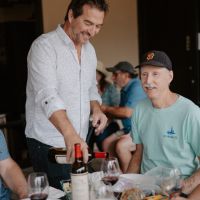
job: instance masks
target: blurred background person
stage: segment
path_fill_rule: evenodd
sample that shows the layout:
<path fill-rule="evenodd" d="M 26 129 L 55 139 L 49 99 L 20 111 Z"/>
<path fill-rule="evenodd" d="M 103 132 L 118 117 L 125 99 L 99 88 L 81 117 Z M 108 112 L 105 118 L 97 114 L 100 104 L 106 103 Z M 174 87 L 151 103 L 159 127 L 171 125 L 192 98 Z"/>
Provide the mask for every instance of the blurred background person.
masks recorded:
<path fill-rule="evenodd" d="M 97 85 L 99 93 L 101 96 L 102 100 L 102 104 L 110 106 L 118 106 L 120 102 L 120 92 L 118 88 L 113 84 L 110 75 L 109 77 L 109 72 L 107 71 L 105 67 L 101 61 L 98 61 L 97 64 L 96 77 L 97 81 Z M 95 139 L 98 149 L 102 151 L 102 141 L 112 132 L 119 130 L 120 126 L 118 125 L 118 121 L 117 121 L 114 119 L 108 118 L 108 124 L 106 128 L 104 129 L 103 134 L 99 134 Z"/>
<path fill-rule="evenodd" d="M 102 144 L 103 150 L 109 152 L 110 154 L 119 158 L 119 161 L 122 171 L 125 172 L 128 166 L 130 160 L 132 156 L 132 153 L 135 149 L 135 145 L 134 145 L 130 136 L 131 126 L 131 117 L 133 113 L 134 108 L 139 101 L 144 99 L 146 96 L 141 85 L 140 78 L 139 80 L 137 72 L 131 63 L 124 61 L 118 63 L 113 67 L 107 69 L 108 71 L 113 73 L 112 78 L 114 83 L 121 89 L 120 92 L 121 96 L 120 98 L 120 102 L 119 106 L 111 106 L 102 104 L 101 108 L 104 113 L 109 117 L 113 119 L 121 119 L 122 125 L 119 129 L 108 133 Z"/>
<path fill-rule="evenodd" d="M 98 91 L 101 96 L 102 100 L 102 104 L 110 106 L 118 106 L 120 102 L 120 93 L 119 91 L 114 84 L 113 85 L 110 79 L 109 81 L 109 73 L 105 68 L 102 62 L 100 61 L 98 61 L 97 64 L 96 75 Z"/>

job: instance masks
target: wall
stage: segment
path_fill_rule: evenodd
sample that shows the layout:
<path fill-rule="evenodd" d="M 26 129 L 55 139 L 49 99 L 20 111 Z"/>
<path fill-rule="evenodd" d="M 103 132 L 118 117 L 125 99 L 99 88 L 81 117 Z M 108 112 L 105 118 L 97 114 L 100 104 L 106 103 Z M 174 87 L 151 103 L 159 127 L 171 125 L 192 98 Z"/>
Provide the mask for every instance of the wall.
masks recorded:
<path fill-rule="evenodd" d="M 98 59 L 102 61 L 106 66 L 111 66 L 122 60 L 126 60 L 130 62 L 135 65 L 138 64 L 138 38 L 137 17 L 137 13 L 136 4 L 137 0 L 109 0 L 110 10 L 108 14 L 105 19 L 104 26 L 100 32 L 92 41 L 95 47 Z M 57 1 L 53 0 L 42 0 L 44 32 L 47 32 L 56 28 L 58 23 L 63 23 L 63 19 L 65 15 L 67 8 L 68 4 L 71 0 L 61 0 Z"/>

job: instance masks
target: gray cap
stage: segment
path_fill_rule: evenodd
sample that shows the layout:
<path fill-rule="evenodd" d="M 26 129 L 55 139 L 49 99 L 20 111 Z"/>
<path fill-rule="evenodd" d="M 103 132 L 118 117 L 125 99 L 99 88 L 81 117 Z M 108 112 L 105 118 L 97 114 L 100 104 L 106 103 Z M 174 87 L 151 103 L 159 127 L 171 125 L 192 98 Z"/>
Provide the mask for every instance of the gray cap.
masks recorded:
<path fill-rule="evenodd" d="M 163 67 L 169 69 L 167 70 L 172 70 L 172 63 L 170 59 L 166 53 L 162 51 L 159 51 L 153 50 L 151 51 L 150 51 L 144 54 L 140 63 L 137 67 L 138 68 L 140 68 L 145 65 L 150 65 L 158 67 Z"/>
<path fill-rule="evenodd" d="M 120 62 L 114 66 L 109 68 L 107 68 L 107 71 L 111 72 L 115 72 L 119 70 L 123 72 L 127 72 L 131 74 L 136 74 L 134 68 L 132 64 L 126 61 L 121 61 L 123 62 Z"/>

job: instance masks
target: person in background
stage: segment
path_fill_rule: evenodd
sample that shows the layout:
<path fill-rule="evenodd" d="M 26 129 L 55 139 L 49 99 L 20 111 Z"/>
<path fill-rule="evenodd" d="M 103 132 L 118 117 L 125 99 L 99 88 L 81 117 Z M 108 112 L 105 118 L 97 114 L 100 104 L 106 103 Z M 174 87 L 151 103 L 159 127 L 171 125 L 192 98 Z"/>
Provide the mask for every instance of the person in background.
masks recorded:
<path fill-rule="evenodd" d="M 120 102 L 120 93 L 119 91 L 114 84 L 110 83 L 112 82 L 108 80 L 109 76 L 109 73 L 105 68 L 102 62 L 98 61 L 97 66 L 97 71 L 96 75 L 98 91 L 101 96 L 103 105 L 114 106 L 118 106 Z M 118 130 L 120 128 L 117 121 L 114 119 L 109 119 L 107 124 L 108 124 L 106 128 L 104 129 L 103 133 L 95 137 L 95 141 L 100 151 L 103 151 L 102 146 L 102 142 L 107 136 L 110 132 L 114 132 Z"/>
<path fill-rule="evenodd" d="M 128 62 L 123 61 L 118 63 L 113 67 L 107 68 L 108 71 L 113 73 L 112 77 L 115 84 L 121 89 L 120 94 L 121 92 L 121 97 L 119 106 L 110 106 L 102 104 L 101 108 L 104 113 L 108 116 L 115 119 L 121 119 L 123 128 L 110 133 L 108 137 L 105 138 L 102 145 L 104 151 L 108 151 L 111 155 L 116 156 L 117 154 L 122 171 L 125 172 L 127 168 L 132 155 L 132 153 L 135 149 L 135 145 L 134 145 L 130 136 L 131 126 L 131 117 L 133 113 L 135 105 L 142 99 L 147 98 L 142 88 L 138 75 L 135 71 L 133 65 Z"/>
<path fill-rule="evenodd" d="M 102 104 L 110 106 L 118 106 L 120 102 L 120 93 L 116 86 L 109 81 L 108 80 L 109 75 L 107 70 L 105 68 L 102 62 L 98 61 L 97 64 L 96 75 L 98 91 L 101 96 L 102 100 Z"/>
<path fill-rule="evenodd" d="M 25 178 L 20 168 L 15 161 L 11 158 L 9 154 L 4 136 L 2 132 L 0 130 L 0 199 L 3 200 L 7 200 L 11 199 L 10 194 L 10 189 L 13 193 L 17 194 L 20 199 L 25 198 L 28 196 L 27 183 Z"/>
<path fill-rule="evenodd" d="M 200 150 L 199 139 L 200 141 L 200 108 L 188 99 L 170 90 L 170 84 L 173 79 L 172 63 L 166 52 L 153 50 L 145 53 L 139 66 L 139 71 L 142 85 L 148 97 L 148 98 L 138 104 L 135 109 L 134 114 L 132 117 L 132 133 L 134 141 L 136 144 L 136 150 L 132 157 L 128 168 L 127 173 L 144 173 L 158 166 L 179 168 L 183 177 L 185 178 L 185 185 L 188 185 L 187 180 L 189 182 L 194 181 L 192 174 L 199 168 Z M 188 187 L 183 185 L 183 189 Z M 191 196 L 193 192 L 189 191 Z"/>
<path fill-rule="evenodd" d="M 29 51 L 27 60 L 28 62 L 28 76 L 26 92 L 27 93 L 26 108 L 26 127 L 25 131 L 30 155 L 32 162 L 35 171 L 43 171 L 47 173 L 50 185 L 57 188 L 61 188 L 60 184 L 60 180 L 70 178 L 71 165 L 61 165 L 48 162 L 48 150 L 52 147 L 67 147 L 67 161 L 74 157 L 74 143 L 80 143 L 83 153 L 84 161 L 87 162 L 88 158 L 88 152 L 85 140 L 88 132 L 89 118 L 91 113 L 93 119 L 92 123 L 97 133 L 102 131 L 106 124 L 107 119 L 100 108 L 101 99 L 96 86 L 96 72 L 97 60 L 94 48 L 89 40 L 99 32 L 103 24 L 104 18 L 108 10 L 108 3 L 104 0 L 72 0 L 69 5 L 65 18 L 64 25 L 58 25 L 57 29 L 51 32 L 42 35 L 34 41 Z"/>

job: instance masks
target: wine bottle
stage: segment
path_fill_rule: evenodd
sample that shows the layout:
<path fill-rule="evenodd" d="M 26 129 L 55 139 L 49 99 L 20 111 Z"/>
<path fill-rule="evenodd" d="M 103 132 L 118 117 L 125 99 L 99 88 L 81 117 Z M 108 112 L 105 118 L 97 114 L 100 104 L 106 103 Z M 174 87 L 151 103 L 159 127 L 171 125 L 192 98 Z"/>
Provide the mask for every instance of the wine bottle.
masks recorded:
<path fill-rule="evenodd" d="M 87 163 L 86 165 L 83 161 L 83 157 L 80 143 L 78 143 L 74 145 L 75 151 L 75 160 L 73 164 L 72 165 L 71 179 L 72 189 L 72 200 L 81 200 L 79 199 L 89 200 L 89 189 L 88 176 Z"/>
<path fill-rule="evenodd" d="M 54 163 L 63 164 L 72 164 L 73 161 L 71 159 L 68 163 L 66 160 L 66 148 L 59 148 L 53 147 L 49 149 L 48 153 L 48 157 L 49 161 L 50 161 Z M 97 158 L 105 158 L 109 157 L 109 153 L 107 152 L 91 152 L 91 150 L 87 150 L 90 152 L 88 153 L 89 161 L 88 161 L 89 163 L 92 159 Z"/>

